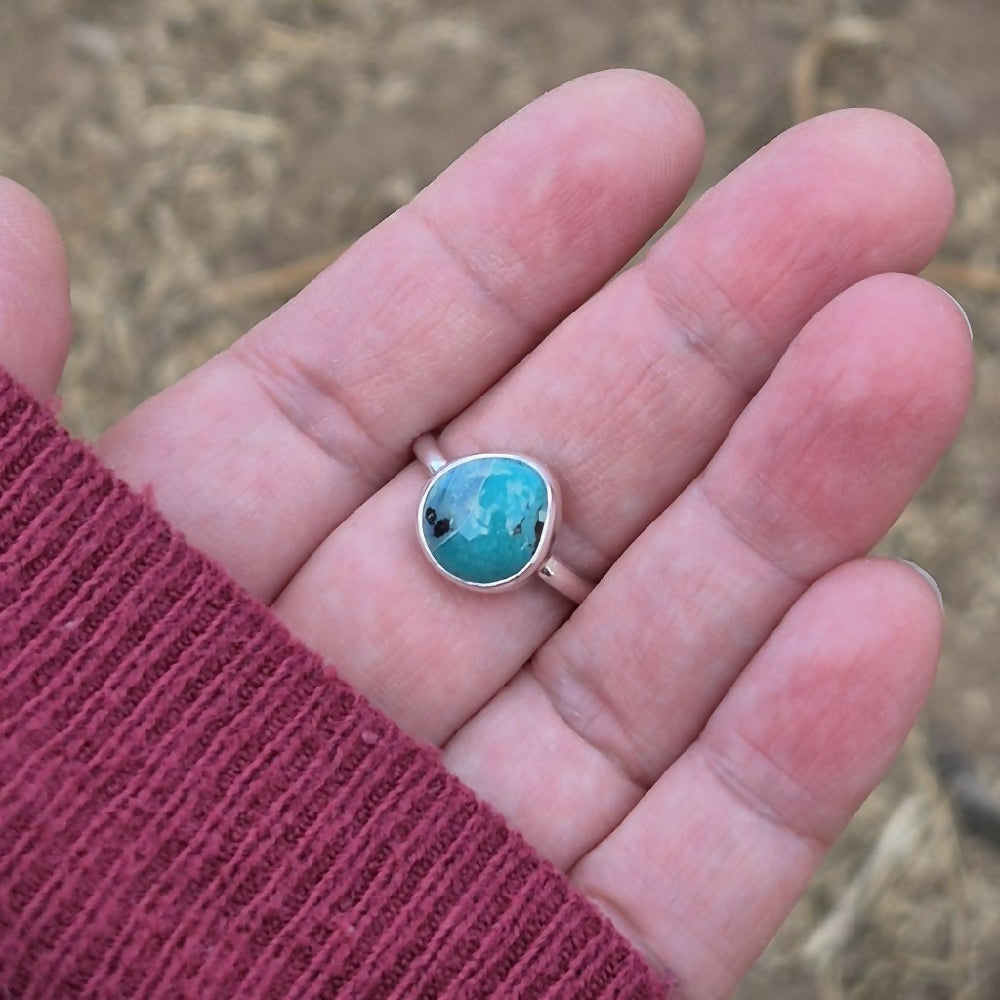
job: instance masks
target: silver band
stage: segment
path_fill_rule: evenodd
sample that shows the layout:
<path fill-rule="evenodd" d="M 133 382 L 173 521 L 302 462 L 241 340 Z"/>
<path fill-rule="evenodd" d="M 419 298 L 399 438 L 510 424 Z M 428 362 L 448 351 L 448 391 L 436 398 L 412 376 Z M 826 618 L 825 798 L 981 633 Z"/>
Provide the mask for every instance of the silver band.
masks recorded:
<path fill-rule="evenodd" d="M 522 583 L 529 576 L 537 576 L 573 602 L 580 603 L 592 592 L 594 585 L 577 574 L 551 554 L 546 554 L 522 576 L 515 581 L 490 589 L 503 590 Z M 414 442 L 414 452 L 417 458 L 425 467 L 433 479 L 451 464 L 441 451 L 434 436 L 425 433 Z M 559 498 L 558 488 L 551 476 L 544 468 L 525 456 L 510 455 L 501 457 L 520 460 L 542 471 L 548 480 L 552 505 L 555 509 L 551 514 L 554 524 L 558 524 L 559 512 L 558 508 Z M 425 547 L 425 552 L 439 570 L 441 569 Z M 487 589 L 473 584 L 473 589 Z M 455 581 L 469 587 L 459 579 Z"/>

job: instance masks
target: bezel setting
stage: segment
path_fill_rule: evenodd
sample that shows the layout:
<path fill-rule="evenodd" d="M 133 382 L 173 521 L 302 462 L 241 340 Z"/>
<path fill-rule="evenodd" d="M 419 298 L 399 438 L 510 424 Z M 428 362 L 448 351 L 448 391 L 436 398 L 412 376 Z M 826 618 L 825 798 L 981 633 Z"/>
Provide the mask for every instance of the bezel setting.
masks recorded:
<path fill-rule="evenodd" d="M 542 570 L 549 558 L 561 518 L 561 496 L 557 481 L 545 465 L 527 456 L 515 453 L 492 452 L 471 455 L 453 460 L 434 471 L 424 488 L 416 514 L 416 528 L 421 550 L 436 571 L 453 583 L 470 591 L 498 593 L 515 589 L 525 584 Z M 497 581 L 482 582 L 472 581 L 456 575 L 444 568 L 432 552 L 424 534 L 424 512 L 431 492 L 441 480 L 463 465 L 490 460 L 506 460 L 523 464 L 540 476 L 546 492 L 546 511 L 537 545 L 530 559 L 516 574 Z"/>

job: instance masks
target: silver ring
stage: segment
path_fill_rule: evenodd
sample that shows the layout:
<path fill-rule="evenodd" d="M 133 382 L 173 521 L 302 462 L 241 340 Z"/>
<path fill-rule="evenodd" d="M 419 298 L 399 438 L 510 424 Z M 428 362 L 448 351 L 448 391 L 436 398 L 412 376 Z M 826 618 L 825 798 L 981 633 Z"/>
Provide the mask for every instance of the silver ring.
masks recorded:
<path fill-rule="evenodd" d="M 454 583 L 476 592 L 503 592 L 523 585 L 536 575 L 576 604 L 584 600 L 594 587 L 550 554 L 561 515 L 561 498 L 557 481 L 544 465 L 524 455 L 505 453 L 476 454 L 448 462 L 432 435 L 423 435 L 414 443 L 414 453 L 432 476 L 423 492 L 417 514 L 417 533 L 422 551 L 437 571 Z"/>

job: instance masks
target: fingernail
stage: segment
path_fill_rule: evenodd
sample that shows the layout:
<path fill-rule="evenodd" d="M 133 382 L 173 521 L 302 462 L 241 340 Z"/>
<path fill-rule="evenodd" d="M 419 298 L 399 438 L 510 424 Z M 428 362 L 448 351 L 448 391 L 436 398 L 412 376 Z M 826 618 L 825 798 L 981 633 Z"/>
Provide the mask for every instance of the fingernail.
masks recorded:
<path fill-rule="evenodd" d="M 971 321 L 966 310 L 955 297 L 945 290 L 945 292 L 953 301 L 965 320 L 968 328 L 970 339 L 974 340 L 974 336 Z"/>
<path fill-rule="evenodd" d="M 898 561 L 910 567 L 914 570 L 925 580 L 935 593 L 939 604 L 943 608 L 943 599 L 940 587 L 936 581 L 927 570 L 912 561 L 900 558 L 897 558 Z"/>

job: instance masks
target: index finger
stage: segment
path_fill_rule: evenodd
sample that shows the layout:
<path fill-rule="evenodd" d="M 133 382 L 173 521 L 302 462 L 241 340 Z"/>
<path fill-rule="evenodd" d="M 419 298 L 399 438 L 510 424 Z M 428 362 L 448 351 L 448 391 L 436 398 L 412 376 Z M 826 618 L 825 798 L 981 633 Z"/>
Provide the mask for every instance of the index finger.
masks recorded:
<path fill-rule="evenodd" d="M 443 423 L 478 397 L 627 262 L 678 206 L 699 166 L 703 144 L 701 121 L 686 96 L 666 82 L 642 72 L 612 71 L 581 79 L 546 95 L 487 136 L 411 203 L 364 238 L 296 298 L 220 356 L 143 405 L 109 431 L 98 446 L 103 458 L 135 488 L 152 487 L 158 508 L 196 544 L 255 595 L 270 600 L 327 534 L 409 461 L 409 445 L 418 434 Z"/>

